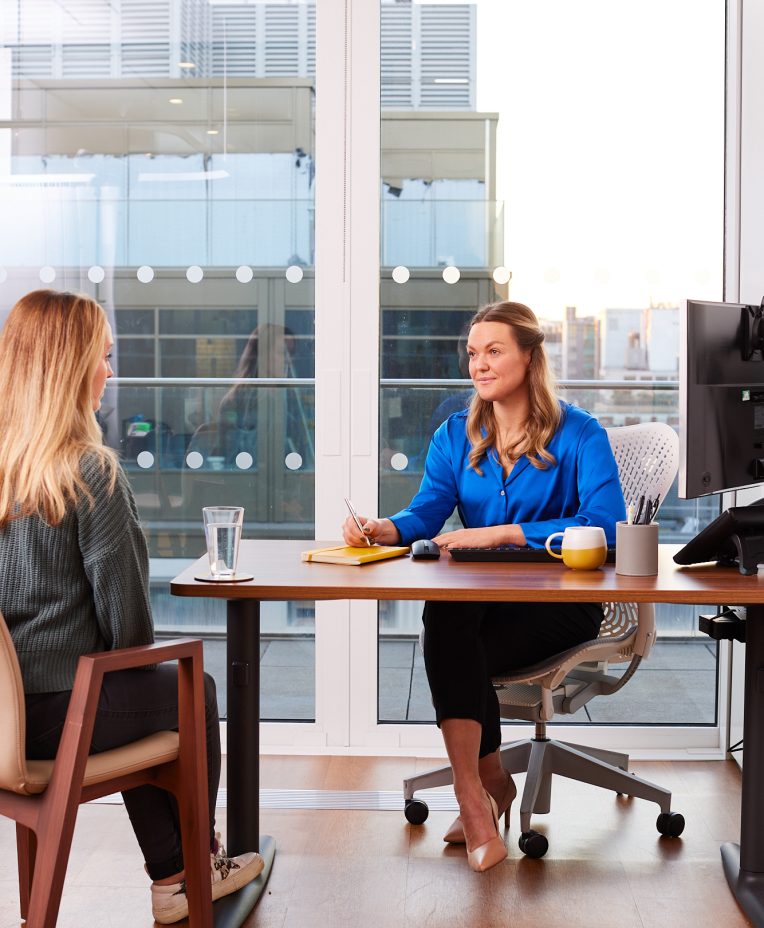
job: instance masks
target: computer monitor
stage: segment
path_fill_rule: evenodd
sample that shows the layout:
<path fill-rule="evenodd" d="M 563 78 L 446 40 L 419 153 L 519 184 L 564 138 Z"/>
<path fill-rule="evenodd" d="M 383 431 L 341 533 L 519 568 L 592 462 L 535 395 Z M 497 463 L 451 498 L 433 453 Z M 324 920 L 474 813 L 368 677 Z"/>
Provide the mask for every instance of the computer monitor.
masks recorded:
<path fill-rule="evenodd" d="M 679 497 L 689 499 L 764 483 L 764 311 L 761 306 L 688 300 L 681 320 L 680 377 L 680 452 Z"/>

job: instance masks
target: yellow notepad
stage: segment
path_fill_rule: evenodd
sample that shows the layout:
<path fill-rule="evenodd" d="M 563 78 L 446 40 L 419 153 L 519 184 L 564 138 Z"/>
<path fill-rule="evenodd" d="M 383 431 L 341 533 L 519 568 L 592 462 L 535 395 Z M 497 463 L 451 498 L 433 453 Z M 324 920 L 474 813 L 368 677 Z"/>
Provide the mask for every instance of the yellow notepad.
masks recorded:
<path fill-rule="evenodd" d="M 338 546 L 326 547 L 302 552 L 302 560 L 311 562 L 332 563 L 351 565 L 360 565 L 374 561 L 401 556 L 409 552 L 409 548 L 405 546 L 396 546 L 376 545 L 360 547 L 346 546 Z"/>

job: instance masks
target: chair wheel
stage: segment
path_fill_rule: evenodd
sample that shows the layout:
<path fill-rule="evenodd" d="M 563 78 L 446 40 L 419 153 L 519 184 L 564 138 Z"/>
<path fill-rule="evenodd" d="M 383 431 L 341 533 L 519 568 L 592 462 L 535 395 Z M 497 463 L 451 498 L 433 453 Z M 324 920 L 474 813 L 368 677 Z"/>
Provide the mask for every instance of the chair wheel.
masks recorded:
<path fill-rule="evenodd" d="M 685 826 L 685 819 L 680 813 L 672 812 L 661 813 L 656 820 L 656 827 L 661 835 L 669 837 L 677 837 L 681 835 Z"/>
<path fill-rule="evenodd" d="M 525 855 L 533 859 L 538 859 L 544 856 L 548 849 L 548 842 L 545 836 L 532 830 L 522 833 L 519 839 L 519 848 Z"/>
<path fill-rule="evenodd" d="M 405 800 L 404 811 L 405 816 L 408 822 L 415 825 L 421 825 L 427 820 L 429 813 L 429 808 L 424 801 L 417 799 Z"/>

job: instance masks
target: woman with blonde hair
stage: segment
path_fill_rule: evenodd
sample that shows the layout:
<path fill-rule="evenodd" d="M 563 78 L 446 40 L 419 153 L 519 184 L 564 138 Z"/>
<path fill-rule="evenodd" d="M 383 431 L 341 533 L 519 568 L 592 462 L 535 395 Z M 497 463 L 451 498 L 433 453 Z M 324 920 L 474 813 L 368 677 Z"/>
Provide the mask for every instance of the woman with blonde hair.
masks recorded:
<path fill-rule="evenodd" d="M 0 393 L 3 397 L 3 415 L 0 421 L 0 577 L 0 608 L 15 644 L 24 683 L 27 720 L 27 758 L 54 759 L 60 739 L 79 657 L 88 653 L 152 643 L 153 629 L 149 595 L 148 553 L 132 493 L 114 452 L 104 446 L 96 416 L 111 369 L 112 334 L 104 310 L 88 296 L 40 289 L 21 298 L 12 309 L 0 334 Z M 116 672 L 105 676 L 97 712 L 91 750 L 96 753 L 128 743 L 154 732 L 178 727 L 177 667 L 163 664 L 153 669 Z M 124 800 L 150 876 L 153 916 L 160 923 L 175 922 L 188 915 L 177 805 L 172 795 L 158 787 L 144 786 L 124 792 Z M 258 875 L 264 863 L 256 853 L 228 858 L 214 831 L 214 811 L 220 772 L 219 726 L 214 681 L 205 674 L 212 898 L 228 894 Z"/>
<path fill-rule="evenodd" d="M 467 345 L 470 374 L 476 389 L 469 408 L 451 416 L 434 432 L 420 489 L 407 508 L 386 519 L 364 519 L 362 536 L 351 518 L 342 525 L 346 544 L 364 544 L 364 536 L 382 544 L 408 544 L 416 539 L 433 537 L 440 547 L 493 547 L 506 544 L 542 546 L 549 535 L 574 524 L 603 526 L 610 545 L 615 544 L 615 521 L 624 518 L 624 505 L 616 466 L 605 431 L 591 415 L 557 398 L 543 345 L 544 335 L 533 312 L 522 303 L 504 302 L 486 306 L 471 319 Z M 490 677 L 532 664 L 597 636 L 603 614 L 600 604 L 427 602 L 424 609 L 424 660 L 433 701 L 452 769 L 460 814 L 443 839 L 450 843 L 466 843 L 469 865 L 476 870 L 487 870 L 508 855 L 497 824 L 500 813 L 507 817 L 517 788 L 500 763 L 500 707 Z M 464 528 L 439 533 L 456 506 Z"/>

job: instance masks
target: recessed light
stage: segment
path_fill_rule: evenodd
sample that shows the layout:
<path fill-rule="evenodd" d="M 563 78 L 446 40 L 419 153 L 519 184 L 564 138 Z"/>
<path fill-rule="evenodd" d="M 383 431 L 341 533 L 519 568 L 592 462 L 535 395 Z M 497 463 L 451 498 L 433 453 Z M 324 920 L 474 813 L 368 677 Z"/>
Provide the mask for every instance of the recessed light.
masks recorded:
<path fill-rule="evenodd" d="M 213 136 L 217 135 L 219 134 L 219 130 L 215 129 L 208 129 L 207 131 L 206 129 L 206 134 Z"/>
<path fill-rule="evenodd" d="M 183 100 L 180 98 L 170 98 L 169 101 L 170 104 L 178 105 L 183 103 Z"/>
<path fill-rule="evenodd" d="M 194 62 L 188 61 L 182 61 L 178 63 L 178 67 L 182 69 L 188 70 L 195 69 L 196 66 Z"/>

